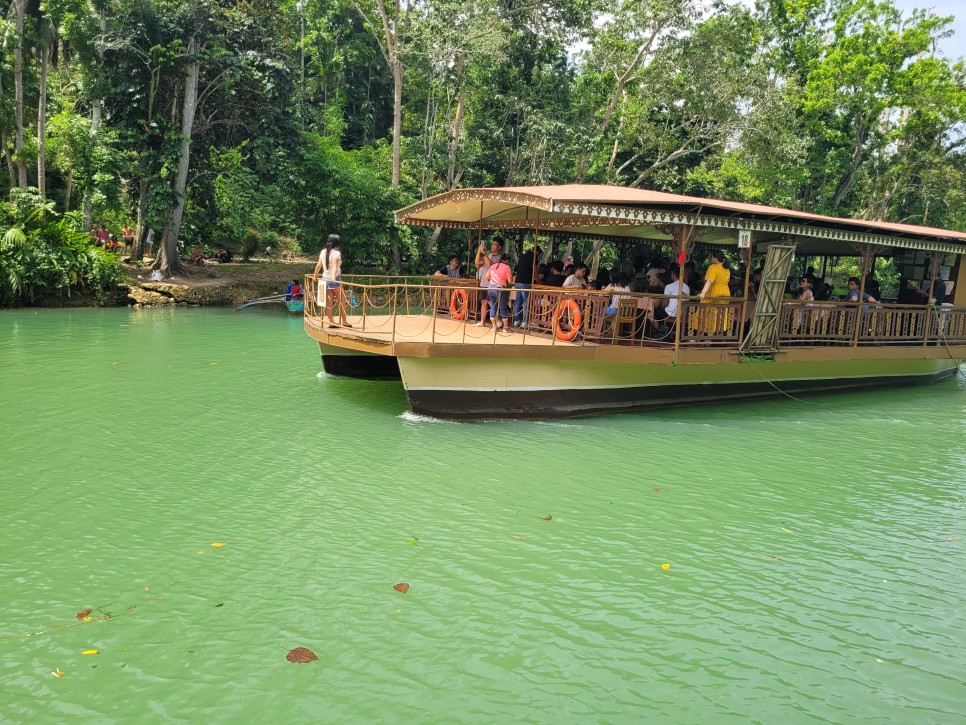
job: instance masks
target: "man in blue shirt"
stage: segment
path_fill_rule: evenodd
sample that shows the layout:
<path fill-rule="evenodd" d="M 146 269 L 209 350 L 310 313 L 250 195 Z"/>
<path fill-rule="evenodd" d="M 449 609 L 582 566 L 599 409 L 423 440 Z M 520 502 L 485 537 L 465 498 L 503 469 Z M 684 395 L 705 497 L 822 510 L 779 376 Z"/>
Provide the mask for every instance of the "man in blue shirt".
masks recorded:
<path fill-rule="evenodd" d="M 845 299 L 849 302 L 858 302 L 860 290 L 859 291 L 860 282 L 857 277 L 850 277 L 848 280 L 848 292 Z M 865 291 L 862 298 L 864 302 L 875 303 L 878 301 Z"/>

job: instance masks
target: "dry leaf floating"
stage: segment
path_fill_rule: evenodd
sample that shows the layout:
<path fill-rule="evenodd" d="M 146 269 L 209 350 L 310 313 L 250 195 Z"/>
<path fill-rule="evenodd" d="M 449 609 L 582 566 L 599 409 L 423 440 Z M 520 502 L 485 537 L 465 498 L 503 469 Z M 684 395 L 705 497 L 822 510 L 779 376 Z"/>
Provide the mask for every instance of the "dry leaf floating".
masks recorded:
<path fill-rule="evenodd" d="M 289 651 L 286 657 L 287 660 L 294 663 L 306 663 L 318 660 L 318 657 L 310 649 L 303 647 L 298 647 Z"/>
<path fill-rule="evenodd" d="M 394 590 L 403 594 L 407 593 L 409 589 L 409 584 L 404 582 L 394 585 L 393 588 Z"/>

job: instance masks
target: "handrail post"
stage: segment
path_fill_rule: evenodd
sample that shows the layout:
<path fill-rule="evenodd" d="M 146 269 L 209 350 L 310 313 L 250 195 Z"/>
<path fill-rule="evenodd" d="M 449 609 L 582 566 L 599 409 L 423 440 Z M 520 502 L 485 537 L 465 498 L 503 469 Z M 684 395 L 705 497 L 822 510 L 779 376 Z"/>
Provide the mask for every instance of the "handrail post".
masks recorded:
<path fill-rule="evenodd" d="M 367 315 L 366 316 L 367 299 L 369 296 L 369 287 L 368 285 L 363 288 L 362 299 L 362 325 L 361 330 L 365 331 Z"/>

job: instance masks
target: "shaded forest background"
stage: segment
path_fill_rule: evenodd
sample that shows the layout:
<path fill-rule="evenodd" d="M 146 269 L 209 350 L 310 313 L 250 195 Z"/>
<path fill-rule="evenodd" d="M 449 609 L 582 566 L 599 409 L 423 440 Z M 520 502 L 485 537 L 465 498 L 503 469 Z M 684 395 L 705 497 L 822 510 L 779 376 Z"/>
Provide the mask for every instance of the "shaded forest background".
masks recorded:
<path fill-rule="evenodd" d="M 267 0 L 10 0 L 0 26 L 0 190 L 3 194 L 0 267 L 20 254 L 21 275 L 28 272 L 27 247 L 43 241 L 55 251 L 58 224 L 72 232 L 102 221 L 117 236 L 124 221 L 140 230 L 134 256 L 140 258 L 150 228 L 160 269 L 172 272 L 178 265 L 177 240 L 251 251 L 270 246 L 316 252 L 330 232 L 342 234 L 349 268 L 424 273 L 450 252 L 466 252 L 465 236 L 396 227 L 391 211 L 429 195 L 457 187 L 583 182 L 616 184 L 768 204 L 829 214 L 966 229 L 966 67 L 936 52 L 936 41 L 950 32 L 950 20 L 922 11 L 902 15 L 889 0 L 761 0 L 756 5 L 690 0 L 301 0 L 294 2 Z M 75 233 L 68 245 L 84 246 Z"/>

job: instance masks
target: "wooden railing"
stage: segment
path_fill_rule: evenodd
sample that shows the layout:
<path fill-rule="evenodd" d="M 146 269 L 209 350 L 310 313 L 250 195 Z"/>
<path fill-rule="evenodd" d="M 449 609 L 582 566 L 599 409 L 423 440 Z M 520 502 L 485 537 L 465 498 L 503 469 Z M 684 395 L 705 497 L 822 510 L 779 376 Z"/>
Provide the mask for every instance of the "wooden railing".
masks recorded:
<path fill-rule="evenodd" d="M 681 328 L 658 327 L 653 315 L 671 299 L 662 295 L 619 293 L 622 298 L 637 300 L 637 319 L 632 313 L 618 324 L 605 314 L 614 293 L 539 286 L 529 290 L 525 313 L 527 324 L 515 340 L 525 345 L 527 336 L 543 336 L 552 344 L 588 345 L 610 344 L 648 346 L 739 346 L 754 316 L 755 302 L 738 299 L 711 300 L 683 297 L 681 301 Z M 487 331 L 466 332 L 465 327 L 480 322 L 481 304 L 490 290 L 478 288 L 476 280 L 435 277 L 376 283 L 346 275 L 336 296 L 342 301 L 332 308 L 336 322 L 340 303 L 357 331 L 390 335 L 393 340 L 424 339 L 427 333 L 434 343 L 480 341 Z M 966 344 L 966 309 L 837 302 L 786 302 L 782 306 L 779 321 L 779 346 L 813 346 Z M 319 304 L 318 287 L 322 280 L 313 275 L 306 276 L 305 315 L 312 324 L 321 324 L 325 313 Z M 396 317 L 419 318 L 418 325 L 408 324 L 406 331 L 397 330 Z M 453 320 L 466 323 L 457 335 Z M 512 298 L 508 309 L 512 316 Z"/>

